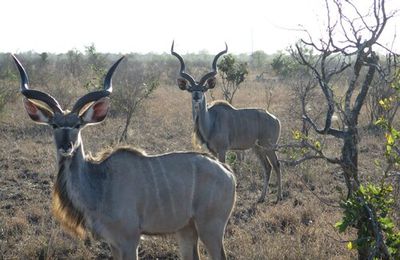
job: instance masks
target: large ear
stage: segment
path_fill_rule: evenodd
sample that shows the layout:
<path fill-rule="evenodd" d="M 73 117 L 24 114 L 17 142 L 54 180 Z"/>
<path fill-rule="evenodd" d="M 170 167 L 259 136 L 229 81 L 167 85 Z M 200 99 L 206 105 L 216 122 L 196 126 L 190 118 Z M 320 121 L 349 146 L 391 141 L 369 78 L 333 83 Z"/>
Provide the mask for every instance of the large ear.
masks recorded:
<path fill-rule="evenodd" d="M 182 78 L 178 78 L 177 81 L 178 85 L 181 90 L 188 90 L 188 81 L 186 79 Z"/>
<path fill-rule="evenodd" d="M 27 99 L 29 98 L 24 98 L 23 101 L 26 112 L 27 112 L 31 119 L 37 123 L 42 124 L 49 124 L 50 120 L 54 117 L 54 112 L 48 107 L 44 104 L 43 104 L 39 101 L 33 100 Z"/>
<path fill-rule="evenodd" d="M 208 79 L 207 82 L 207 88 L 209 89 L 213 89 L 215 87 L 216 83 L 216 78 L 214 77 L 212 77 Z"/>
<path fill-rule="evenodd" d="M 87 124 L 94 124 L 99 123 L 103 121 L 107 115 L 110 106 L 110 102 L 108 97 L 104 97 L 95 102 L 94 102 L 89 105 L 85 106 L 79 111 L 79 115 L 83 122 Z"/>

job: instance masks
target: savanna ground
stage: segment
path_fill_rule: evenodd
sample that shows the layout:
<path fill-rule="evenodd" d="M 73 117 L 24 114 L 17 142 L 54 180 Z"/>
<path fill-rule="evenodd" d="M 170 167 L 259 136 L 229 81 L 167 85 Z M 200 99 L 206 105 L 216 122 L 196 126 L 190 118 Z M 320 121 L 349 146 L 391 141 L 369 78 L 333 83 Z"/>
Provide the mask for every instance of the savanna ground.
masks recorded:
<path fill-rule="evenodd" d="M 225 233 L 225 245 L 229 259 L 353 259 L 357 254 L 346 249 L 346 243 L 354 234 L 339 234 L 333 225 L 341 219 L 342 213 L 339 203 L 347 193 L 339 167 L 330 165 L 322 161 L 313 161 L 293 167 L 282 165 L 284 200 L 275 204 L 276 196 L 275 176 L 273 172 L 267 202 L 256 204 L 262 185 L 261 167 L 252 151 L 247 151 L 243 162 L 229 160 L 237 178 L 237 195 L 236 204 Z M 34 124 L 25 113 L 19 93 L 16 97 L 6 104 L 0 119 L 0 259 L 109 259 L 111 255 L 107 244 L 90 239 L 78 240 L 65 233 L 51 215 L 51 194 L 56 172 L 56 157 L 50 128 Z M 192 126 L 190 95 L 171 83 L 174 79 L 160 80 L 160 85 L 135 114 L 129 130 L 128 144 L 144 149 L 149 155 L 180 150 L 192 150 L 191 138 Z M 257 107 L 266 108 L 280 119 L 282 126 L 280 145 L 292 141 L 292 130 L 300 127 L 301 117 L 290 87 L 277 80 L 258 82 L 253 71 L 248 77 L 234 99 L 234 105 L 238 107 Z M 95 154 L 105 147 L 115 146 L 124 124 L 123 118 L 116 113 L 111 114 L 102 124 L 84 129 L 82 134 L 86 151 Z M 374 159 L 383 157 L 383 135 L 361 129 L 360 158 L 360 174 L 363 179 L 380 173 L 374 164 Z M 141 259 L 178 259 L 178 248 L 173 236 L 146 237 L 141 240 L 139 251 Z M 328 139 L 324 142 L 330 154 L 336 154 L 340 149 L 340 144 Z M 12 83 L 18 90 L 19 84 L 17 77 Z M 360 125 L 367 121 L 365 112 Z M 202 256 L 208 255 L 201 245 Z M 220 98 L 220 94 L 217 89 L 213 95 Z M 317 109 L 324 110 L 322 101 Z M 268 102 L 267 94 L 272 94 L 272 99 Z M 265 86 L 273 87 L 267 92 Z M 287 156 L 279 152 L 281 158 Z M 53 94 L 50 86 L 47 91 Z"/>

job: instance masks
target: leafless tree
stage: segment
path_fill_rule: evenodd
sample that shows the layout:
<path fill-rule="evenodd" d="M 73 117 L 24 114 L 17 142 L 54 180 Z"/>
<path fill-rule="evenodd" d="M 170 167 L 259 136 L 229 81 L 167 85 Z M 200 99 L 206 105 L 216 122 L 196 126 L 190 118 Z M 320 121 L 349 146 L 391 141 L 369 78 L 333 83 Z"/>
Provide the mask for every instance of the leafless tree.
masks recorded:
<path fill-rule="evenodd" d="M 305 53 L 304 48 L 297 43 L 292 50 L 292 55 L 298 62 L 311 70 L 325 99 L 317 102 L 326 105 L 324 120 L 315 120 L 307 110 L 303 108 L 303 120 L 317 135 L 330 136 L 341 141 L 342 145 L 341 152 L 335 157 L 327 156 L 321 147 L 310 142 L 308 138 L 303 138 L 300 147 L 307 147 L 312 151 L 296 161 L 292 161 L 293 165 L 307 160 L 319 158 L 341 166 L 349 197 L 360 187 L 358 162 L 359 142 L 360 137 L 358 130 L 360 112 L 365 102 L 373 81 L 381 67 L 376 50 L 380 48 L 390 51 L 378 41 L 389 20 L 395 13 L 388 13 L 385 8 L 385 0 L 373 0 L 371 7 L 367 10 L 363 10 L 350 0 L 325 0 L 327 12 L 327 24 L 326 37 L 315 40 L 308 31 L 304 30 L 309 38 L 300 40 L 305 47 L 313 49 L 315 55 L 310 56 Z M 364 203 L 374 229 L 374 233 L 377 243 L 376 247 L 387 258 L 388 252 L 383 240 L 382 233 L 377 224 L 373 210 Z M 349 78 L 345 85 L 343 97 L 334 90 L 333 81 L 345 73 Z M 367 259 L 370 255 L 372 249 L 358 249 L 360 259 Z M 343 128 L 337 128 L 332 125 L 334 114 L 339 114 Z"/>
<path fill-rule="evenodd" d="M 145 99 L 149 97 L 152 92 L 156 89 L 159 83 L 159 79 L 158 78 L 151 68 L 144 64 L 139 62 L 131 61 L 129 66 L 125 66 L 126 70 L 121 70 L 120 76 L 120 81 L 115 82 L 122 87 L 115 90 L 115 94 L 113 98 L 116 111 L 122 114 L 125 119 L 124 127 L 119 138 L 119 142 L 127 141 L 128 137 L 128 131 L 135 113 Z M 128 58 L 128 64 L 129 62 L 129 56 Z"/>
<path fill-rule="evenodd" d="M 265 97 L 265 105 L 267 110 L 269 109 L 271 104 L 274 99 L 273 93 L 275 88 L 279 85 L 279 79 L 278 77 L 268 76 L 267 71 L 263 71 L 258 75 L 256 75 L 255 80 L 260 83 L 261 83 L 264 89 Z"/>

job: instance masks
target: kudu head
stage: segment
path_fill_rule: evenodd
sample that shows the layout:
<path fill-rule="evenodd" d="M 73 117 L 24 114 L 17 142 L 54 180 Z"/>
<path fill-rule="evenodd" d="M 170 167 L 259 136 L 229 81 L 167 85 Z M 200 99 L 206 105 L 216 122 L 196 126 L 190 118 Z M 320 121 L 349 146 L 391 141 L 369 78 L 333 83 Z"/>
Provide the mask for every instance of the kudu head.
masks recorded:
<path fill-rule="evenodd" d="M 36 90 L 30 89 L 27 73 L 17 58 L 12 55 L 21 77 L 21 84 L 20 91 L 25 96 L 23 100 L 25 109 L 31 119 L 37 123 L 52 126 L 54 135 L 55 142 L 58 154 L 63 157 L 71 157 L 79 146 L 81 145 L 80 130 L 87 125 L 90 125 L 102 122 L 106 117 L 109 107 L 109 96 L 112 91 L 112 76 L 118 65 L 124 57 L 122 57 L 112 65 L 105 77 L 103 90 L 91 92 L 78 99 L 71 111 L 64 111 L 61 107 L 56 99 L 47 93 Z"/>
<path fill-rule="evenodd" d="M 196 81 L 191 75 L 185 72 L 185 64 L 183 58 L 179 54 L 174 51 L 174 41 L 171 47 L 171 54 L 178 58 L 181 66 L 180 69 L 180 78 L 177 80 L 179 88 L 182 90 L 186 90 L 192 93 L 192 101 L 194 109 L 198 110 L 204 98 L 204 92 L 215 87 L 216 81 L 215 77 L 217 73 L 217 64 L 219 57 L 228 52 L 228 47 L 226 43 L 225 44 L 226 48 L 215 56 L 212 65 L 212 71 L 204 75 L 200 80 L 201 81 Z"/>

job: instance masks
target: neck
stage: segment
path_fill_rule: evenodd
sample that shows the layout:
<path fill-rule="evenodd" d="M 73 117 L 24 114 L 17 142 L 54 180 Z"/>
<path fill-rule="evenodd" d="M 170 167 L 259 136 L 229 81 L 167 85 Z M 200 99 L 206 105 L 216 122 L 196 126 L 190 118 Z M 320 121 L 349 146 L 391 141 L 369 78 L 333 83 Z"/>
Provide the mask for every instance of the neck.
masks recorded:
<path fill-rule="evenodd" d="M 76 147 L 72 155 L 67 157 L 62 155 L 57 151 L 58 165 L 58 173 L 56 182 L 54 186 L 53 199 L 53 212 L 57 219 L 58 218 L 62 225 L 75 234 L 79 236 L 84 236 L 85 232 L 85 221 L 83 212 L 84 210 L 83 203 L 82 189 L 85 185 L 85 181 L 82 174 L 84 170 L 85 163 L 83 146 L 79 135 L 79 139 L 76 145 Z"/>
<path fill-rule="evenodd" d="M 74 149 L 73 153 L 69 156 L 64 156 L 57 152 L 58 156 L 59 173 L 60 177 L 65 180 L 67 190 L 71 197 L 78 197 L 81 195 L 82 187 L 80 186 L 85 186 L 86 177 L 89 176 L 85 172 L 88 166 L 86 163 L 83 146 L 80 133 L 77 140 L 74 145 Z"/>
<path fill-rule="evenodd" d="M 211 128 L 210 115 L 207 106 L 206 98 L 204 94 L 201 102 L 197 111 L 195 111 L 195 107 L 194 102 L 192 104 L 193 108 L 193 118 L 195 125 L 197 122 L 198 126 L 198 128 L 201 134 L 205 140 L 206 140 L 209 135 L 210 130 Z M 196 119 L 197 116 L 197 121 Z"/>

